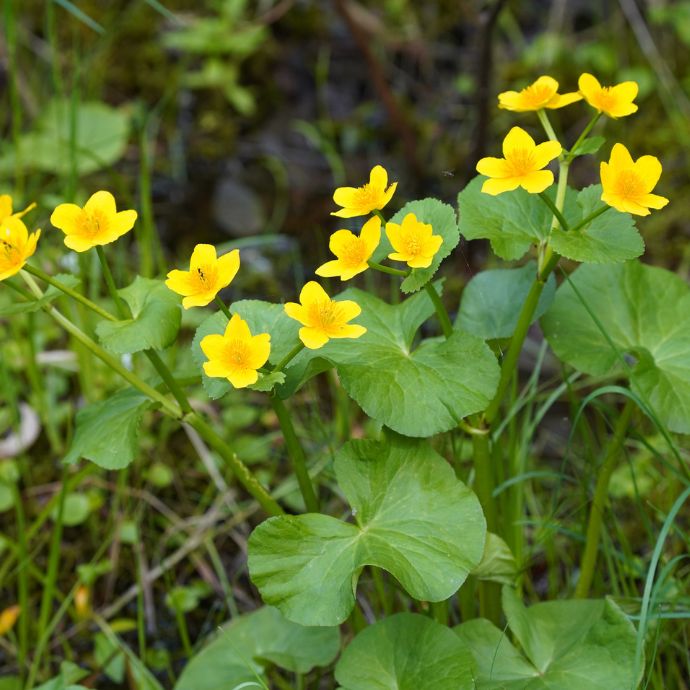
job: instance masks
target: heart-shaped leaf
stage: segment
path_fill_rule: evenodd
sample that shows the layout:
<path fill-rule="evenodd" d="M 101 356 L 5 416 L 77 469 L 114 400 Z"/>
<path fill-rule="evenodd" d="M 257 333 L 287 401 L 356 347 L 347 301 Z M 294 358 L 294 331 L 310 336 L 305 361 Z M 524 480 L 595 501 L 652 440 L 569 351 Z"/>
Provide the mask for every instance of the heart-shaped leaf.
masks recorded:
<path fill-rule="evenodd" d="M 512 337 L 517 325 L 519 314 L 536 276 L 536 263 L 532 261 L 519 268 L 487 270 L 479 273 L 471 279 L 463 291 L 460 309 L 456 323 L 463 330 L 487 340 Z M 540 298 L 533 318 L 533 322 L 544 314 L 553 300 L 556 287 L 555 278 L 551 274 Z"/>
<path fill-rule="evenodd" d="M 477 498 L 455 475 L 449 464 L 426 443 L 393 435 L 388 441 L 351 441 L 338 452 L 334 463 L 337 480 L 351 506 L 357 524 L 347 523 L 327 515 L 311 514 L 270 518 L 255 529 L 249 540 L 249 571 L 265 602 L 277 606 L 286 617 L 304 625 L 335 625 L 345 620 L 352 610 L 357 579 L 365 564 L 382 568 L 392 573 L 411 596 L 424 601 L 441 601 L 454 594 L 482 557 L 486 530 L 484 518 Z"/>
<path fill-rule="evenodd" d="M 118 291 L 130 308 L 133 318 L 119 321 L 101 321 L 98 325 L 96 331 L 99 338 L 105 347 L 118 354 L 133 353 L 149 349 L 163 349 L 171 345 L 177 337 L 181 320 L 181 313 L 177 296 L 160 281 L 138 276 L 132 284 Z"/>
<path fill-rule="evenodd" d="M 558 357 L 580 371 L 596 376 L 601 376 L 618 372 L 628 375 L 633 389 L 652 409 L 671 431 L 690 434 L 690 322 L 681 316 L 690 312 L 690 290 L 685 282 L 670 271 L 633 262 L 606 266 L 586 265 L 579 267 L 559 289 L 553 304 L 541 322 L 549 343 Z"/>
<path fill-rule="evenodd" d="M 315 358 L 332 362 L 337 368 L 341 383 L 347 392 L 367 414 L 400 434 L 416 437 L 428 437 L 454 428 L 463 417 L 485 409 L 493 395 L 498 381 L 499 371 L 495 357 L 484 341 L 470 334 L 458 331 L 447 340 L 436 338 L 424 341 L 413 349 L 413 340 L 418 327 L 433 314 L 433 305 L 426 292 L 417 294 L 397 305 L 391 305 L 365 292 L 350 288 L 338 297 L 353 300 L 363 309 L 356 322 L 367 328 L 367 332 L 358 339 L 332 340 L 320 350 L 301 352 L 287 372 L 288 383 L 303 379 L 306 364 Z M 286 390 L 294 390 L 294 384 Z"/>
<path fill-rule="evenodd" d="M 576 261 L 590 263 L 611 263 L 629 260 L 640 256 L 644 251 L 644 243 L 636 227 L 632 216 L 609 207 L 606 211 L 581 228 L 565 232 L 559 226 L 552 231 L 550 243 L 554 251 L 565 257 Z M 601 199 L 602 185 L 592 185 L 577 193 L 577 210 L 572 210 L 566 219 L 572 228 L 595 211 L 606 206 Z"/>
<path fill-rule="evenodd" d="M 328 665 L 338 653 L 340 644 L 340 635 L 337 627 L 304 627 L 285 619 L 276 608 L 264 607 L 258 610 L 235 619 L 221 629 L 185 667 L 175 686 L 175 690 L 220 690 L 224 688 L 231 688 L 260 679 L 265 680 L 264 672 L 267 662 L 293 672 L 305 674 L 315 667 Z"/>
<path fill-rule="evenodd" d="M 336 667 L 335 676 L 342 690 L 418 690 L 431 687 L 435 690 L 474 690 L 475 686 L 472 677 L 472 658 L 463 642 L 448 628 L 424 616 L 408 613 L 400 613 L 378 622 L 359 633 L 345 650 Z"/>
<path fill-rule="evenodd" d="M 635 689 L 641 677 L 634 677 L 636 637 L 634 627 L 618 607 L 610 600 L 573 600 L 542 603 L 526 608 L 511 588 L 503 587 L 503 605 L 509 627 L 523 652 L 512 645 L 505 632 L 484 619 L 471 620 L 454 629 L 472 653 L 477 690 L 584 690 Z"/>

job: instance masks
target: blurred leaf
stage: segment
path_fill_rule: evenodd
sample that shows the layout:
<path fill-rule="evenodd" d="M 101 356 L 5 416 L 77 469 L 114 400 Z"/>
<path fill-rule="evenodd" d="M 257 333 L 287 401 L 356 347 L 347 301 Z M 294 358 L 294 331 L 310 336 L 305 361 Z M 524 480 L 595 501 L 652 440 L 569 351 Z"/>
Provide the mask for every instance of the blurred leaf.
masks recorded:
<path fill-rule="evenodd" d="M 277 606 L 286 617 L 305 625 L 336 625 L 347 619 L 354 605 L 356 584 L 363 566 L 372 565 L 389 571 L 412 597 L 425 601 L 442 601 L 454 594 L 481 559 L 485 540 L 485 521 L 477 498 L 455 475 L 450 465 L 426 443 L 393 435 L 385 441 L 350 441 L 337 452 L 334 464 L 337 481 L 350 504 L 357 524 L 351 524 L 323 514 L 274 517 L 260 524 L 249 537 L 249 573 L 266 603 Z"/>
<path fill-rule="evenodd" d="M 338 653 L 340 637 L 338 627 L 304 627 L 285 619 L 276 608 L 264 607 L 252 613 L 238 617 L 221 628 L 221 632 L 213 637 L 185 667 L 175 686 L 175 690 L 217 690 L 221 688 L 234 688 L 241 684 L 264 679 L 264 668 L 267 662 L 296 673 L 307 673 L 316 666 L 327 666 Z"/>
<path fill-rule="evenodd" d="M 516 560 L 506 542 L 494 533 L 487 532 L 485 547 L 482 559 L 478 565 L 470 573 L 479 580 L 490 581 L 512 586 L 514 585 L 518 575 L 518 569 Z"/>
<path fill-rule="evenodd" d="M 124 680 L 126 659 L 124 653 L 107 636 L 102 633 L 97 633 L 94 637 L 94 659 L 100 670 L 104 674 L 115 683 L 120 684 Z"/>
<path fill-rule="evenodd" d="M 632 388 L 648 404 L 671 431 L 690 434 L 690 321 L 679 316 L 690 313 L 690 290 L 683 280 L 671 272 L 632 261 L 627 263 L 603 266 L 585 265 L 578 268 L 558 290 L 553 304 L 541 321 L 546 338 L 558 357 L 578 370 L 594 376 L 621 374 L 629 376 Z M 578 293 L 604 329 L 603 333 L 582 302 Z M 631 360 L 631 366 L 624 366 L 620 354 Z"/>
<path fill-rule="evenodd" d="M 144 412 L 152 406 L 150 399 L 135 390 L 127 388 L 119 391 L 106 400 L 88 405 L 77 413 L 75 436 L 71 447 L 63 462 L 69 464 L 75 463 L 81 458 L 85 458 L 105 469 L 121 469 L 129 465 L 136 455 L 138 447 L 139 426 Z"/>
<path fill-rule="evenodd" d="M 67 494 L 65 498 L 62 517 L 63 524 L 67 526 L 75 526 L 84 523 L 89 516 L 91 511 L 88 497 L 85 494 L 73 492 Z M 56 521 L 58 514 L 58 506 L 55 505 L 51 514 L 52 519 Z"/>
<path fill-rule="evenodd" d="M 381 690 L 385 689 L 418 690 L 425 688 L 436 690 L 474 690 L 475 686 L 472 674 L 472 658 L 465 646 L 451 630 L 425 616 L 409 613 L 398 613 L 367 627 L 357 634 L 345 650 L 336 667 L 335 676 L 342 690 Z"/>
<path fill-rule="evenodd" d="M 175 341 L 180 326 L 181 316 L 178 296 L 166 287 L 162 281 L 137 276 L 132 284 L 118 292 L 130 307 L 133 318 L 119 321 L 101 320 L 96 329 L 97 335 L 105 347 L 117 354 L 134 353 L 149 349 L 163 350 Z"/>
<path fill-rule="evenodd" d="M 592 136 L 584 139 L 580 144 L 577 149 L 570 152 L 578 156 L 588 155 L 596 153 L 606 141 L 605 137 L 601 136 Z"/>
<path fill-rule="evenodd" d="M 189 613 L 197 609 L 202 599 L 213 593 L 210 587 L 206 582 L 199 581 L 189 585 L 183 586 L 181 585 L 172 587 L 167 593 L 165 597 L 166 606 L 172 610 L 181 613 Z"/>
<path fill-rule="evenodd" d="M 469 281 L 462 294 L 462 299 L 456 325 L 462 330 L 487 340 L 511 337 L 516 329 L 520 311 L 536 277 L 536 262 L 531 261 L 521 267 L 512 269 L 496 269 L 480 272 Z M 535 321 L 546 312 L 554 298 L 556 286 L 555 278 L 551 274 L 540 298 L 533 319 Z"/>
<path fill-rule="evenodd" d="M 59 297 L 64 296 L 64 292 L 55 287 L 49 285 L 42 298 L 29 301 L 15 302 L 0 308 L 0 316 L 9 316 L 20 313 L 36 312 Z M 53 277 L 66 286 L 73 289 L 80 283 L 79 279 L 70 274 L 58 274 Z"/>

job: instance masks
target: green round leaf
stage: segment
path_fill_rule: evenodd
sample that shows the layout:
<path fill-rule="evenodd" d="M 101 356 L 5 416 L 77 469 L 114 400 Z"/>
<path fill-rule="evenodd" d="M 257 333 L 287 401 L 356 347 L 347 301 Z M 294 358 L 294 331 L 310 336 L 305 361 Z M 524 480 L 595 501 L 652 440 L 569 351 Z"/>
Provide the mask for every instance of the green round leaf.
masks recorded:
<path fill-rule="evenodd" d="M 559 226 L 552 231 L 550 243 L 554 251 L 565 257 L 579 262 L 594 263 L 611 263 L 624 261 L 636 258 L 644 252 L 644 243 L 635 225 L 633 217 L 629 214 L 620 212 L 612 208 L 608 210 L 578 230 L 564 232 Z M 592 185 L 577 193 L 577 210 L 573 210 L 566 218 L 570 226 L 574 227 L 582 220 L 606 204 L 601 199 L 602 190 L 601 185 Z"/>
<path fill-rule="evenodd" d="M 484 341 L 467 333 L 455 332 L 449 340 L 438 338 L 424 341 L 414 349 L 413 342 L 417 329 L 433 314 L 433 305 L 426 292 L 416 294 L 398 305 L 390 305 L 367 293 L 356 289 L 348 289 L 338 298 L 351 299 L 361 306 L 362 312 L 355 322 L 367 327 L 367 333 L 356 339 L 332 340 L 319 350 L 301 352 L 293 361 L 299 376 L 303 376 L 305 366 L 316 359 L 335 363 L 343 387 L 368 415 L 401 434 L 414 437 L 428 437 L 455 428 L 462 418 L 485 409 L 492 397 L 498 381 L 499 369 L 494 355 Z M 292 374 L 289 367 L 287 375 L 290 382 Z"/>
<path fill-rule="evenodd" d="M 463 291 L 460 309 L 456 323 L 463 330 L 487 340 L 512 337 L 517 325 L 519 314 L 536 276 L 536 263 L 531 261 L 520 268 L 508 269 L 498 269 L 483 271 L 472 278 Z M 551 274 L 540 297 L 533 320 L 534 321 L 544 314 L 553 300 L 556 287 L 555 278 Z"/>
<path fill-rule="evenodd" d="M 579 600 L 546 602 L 526 608 L 511 588 L 503 587 L 503 605 L 510 630 L 523 651 L 511 644 L 505 632 L 484 619 L 471 620 L 455 628 L 455 632 L 470 650 L 473 657 L 477 690 L 555 690 L 603 690 L 637 688 L 640 678 L 634 676 L 636 636 L 633 625 L 611 600 Z"/>
<path fill-rule="evenodd" d="M 519 572 L 518 565 L 510 548 L 502 538 L 492 532 L 487 532 L 484 552 L 481 562 L 470 572 L 474 577 L 480 580 L 490 581 L 508 585 L 515 585 Z"/>
<path fill-rule="evenodd" d="M 671 431 L 690 434 L 690 323 L 681 316 L 690 312 L 690 290 L 684 281 L 671 272 L 636 262 L 629 263 L 609 266 L 584 265 L 578 268 L 558 290 L 553 305 L 542 319 L 542 326 L 549 343 L 558 357 L 580 371 L 596 376 L 619 373 L 629 376 L 632 387 Z"/>
<path fill-rule="evenodd" d="M 213 637 L 185 667 L 174 690 L 223 690 L 264 678 L 264 665 L 269 662 L 295 673 L 307 673 L 314 667 L 328 665 L 337 655 L 340 644 L 339 630 L 335 627 L 305 627 L 286 620 L 275 608 L 265 607 L 252 613 L 242 616 L 221 627 L 221 632 Z"/>
<path fill-rule="evenodd" d="M 89 499 L 87 495 L 79 493 L 68 493 L 65 497 L 62 518 L 63 524 L 67 526 L 75 526 L 81 524 L 86 521 L 91 511 L 91 507 Z M 51 514 L 53 520 L 57 520 L 58 508 L 56 504 Z"/>
<path fill-rule="evenodd" d="M 133 318 L 119 321 L 101 321 L 96 328 L 97 335 L 105 347 L 118 354 L 133 353 L 149 349 L 163 349 L 169 346 L 175 341 L 180 327 L 181 315 L 178 297 L 160 281 L 138 276 L 132 284 L 118 291 L 130 308 Z"/>
<path fill-rule="evenodd" d="M 427 687 L 436 690 L 474 690 L 475 686 L 472 676 L 472 659 L 466 647 L 450 629 L 424 616 L 408 613 L 400 613 L 378 622 L 359 633 L 345 650 L 336 667 L 335 676 L 342 690 L 420 690 Z"/>
<path fill-rule="evenodd" d="M 477 498 L 455 475 L 449 464 L 426 443 L 393 435 L 388 441 L 350 441 L 338 452 L 335 462 L 336 478 L 350 504 L 356 524 L 346 523 L 330 516 L 314 514 L 270 518 L 255 529 L 249 540 L 249 571 L 265 602 L 278 607 L 286 617 L 304 625 L 336 625 L 348 617 L 354 604 L 354 592 L 359 574 L 365 565 L 377 566 L 392 573 L 411 596 L 424 601 L 443 601 L 454 593 L 482 558 L 486 530 L 485 521 Z"/>

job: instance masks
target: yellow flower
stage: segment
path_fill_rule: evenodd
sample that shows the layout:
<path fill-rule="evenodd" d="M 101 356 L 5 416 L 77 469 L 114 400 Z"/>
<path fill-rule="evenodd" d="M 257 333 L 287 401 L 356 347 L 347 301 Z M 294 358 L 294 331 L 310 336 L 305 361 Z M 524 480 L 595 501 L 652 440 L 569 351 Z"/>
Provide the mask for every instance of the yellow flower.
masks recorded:
<path fill-rule="evenodd" d="M 377 217 L 373 217 L 364 224 L 359 236 L 354 235 L 351 231 L 343 229 L 335 232 L 330 238 L 329 247 L 331 251 L 337 258 L 322 265 L 315 271 L 318 276 L 329 277 L 339 276 L 342 281 L 348 280 L 367 269 L 369 260 L 379 244 L 381 233 L 381 220 Z"/>
<path fill-rule="evenodd" d="M 388 187 L 388 173 L 382 166 L 378 165 L 371 170 L 369 183 L 358 188 L 348 187 L 337 188 L 332 198 L 336 204 L 344 208 L 330 214 L 345 218 L 367 215 L 373 211 L 383 209 L 393 196 L 397 186 L 397 182 L 393 183 Z"/>
<path fill-rule="evenodd" d="M 558 142 L 548 141 L 537 145 L 530 135 L 519 127 L 513 127 L 503 141 L 503 159 L 490 157 L 481 159 L 476 166 L 478 172 L 489 177 L 482 186 L 482 192 L 495 195 L 521 187 L 531 193 L 541 193 L 554 182 L 553 172 L 543 169 L 549 162 L 560 155 L 562 148 Z"/>
<path fill-rule="evenodd" d="M 20 614 L 21 610 L 18 605 L 13 605 L 0 612 L 0 635 L 4 635 L 13 628 Z"/>
<path fill-rule="evenodd" d="M 301 290 L 299 304 L 291 302 L 285 304 L 285 311 L 288 316 L 300 322 L 304 327 L 299 329 L 299 336 L 304 345 L 310 349 L 319 349 L 332 338 L 358 338 L 366 332 L 366 327 L 347 323 L 361 313 L 361 308 L 353 301 L 344 300 L 340 301 L 331 300 L 322 287 L 314 281 L 310 281 Z"/>
<path fill-rule="evenodd" d="M 229 322 L 223 335 L 218 334 L 208 335 L 201 340 L 200 347 L 209 360 L 202 365 L 207 376 L 212 377 L 226 378 L 235 388 L 243 388 L 258 381 L 258 370 L 267 362 L 270 352 L 270 334 L 264 333 L 252 336 L 248 325 L 238 314 L 234 314 Z"/>
<path fill-rule="evenodd" d="M 0 222 L 0 281 L 10 277 L 19 272 L 29 258 L 34 254 L 41 231 L 38 230 L 30 235 L 25 224 L 17 216 L 10 215 Z"/>
<path fill-rule="evenodd" d="M 602 87 L 598 80 L 592 75 L 584 72 L 580 77 L 578 82 L 579 90 L 588 104 L 597 110 L 613 118 L 617 118 L 629 115 L 637 111 L 638 107 L 633 101 L 638 93 L 638 84 L 633 81 L 627 81 L 611 87 Z"/>
<path fill-rule="evenodd" d="M 600 167 L 601 180 L 603 189 L 601 199 L 614 208 L 620 211 L 643 216 L 650 214 L 649 208 L 661 209 L 668 203 L 668 199 L 651 193 L 659 179 L 662 171 L 661 163 L 656 157 L 649 155 L 642 156 L 634 162 L 627 149 L 623 144 L 618 143 L 613 146 L 609 162 L 601 162 Z"/>
<path fill-rule="evenodd" d="M 108 244 L 114 241 L 131 230 L 137 218 L 137 212 L 133 210 L 128 210 L 117 212 L 115 199 L 112 194 L 106 191 L 98 191 L 89 198 L 83 208 L 71 203 L 60 204 L 51 215 L 51 223 L 65 233 L 64 243 L 69 248 L 79 252 L 84 252 L 96 246 Z"/>
<path fill-rule="evenodd" d="M 388 259 L 406 262 L 412 268 L 425 268 L 431 265 L 434 256 L 442 245 L 443 239 L 440 235 L 432 235 L 433 229 L 431 225 L 420 222 L 413 213 L 408 213 L 400 225 L 389 222 L 386 226 L 386 234 L 395 252 L 389 254 Z"/>
<path fill-rule="evenodd" d="M 535 82 L 518 92 L 510 91 L 500 93 L 498 97 L 500 108 L 517 112 L 537 111 L 545 108 L 554 109 L 561 108 L 582 99 L 582 95 L 576 92 L 561 94 L 557 93 L 559 84 L 556 80 L 548 76 L 540 76 Z"/>
<path fill-rule="evenodd" d="M 16 218 L 21 218 L 34 208 L 35 208 L 36 204 L 32 203 L 21 212 L 13 213 L 13 203 L 11 195 L 0 195 L 0 224 L 8 217 L 13 216 Z"/>
<path fill-rule="evenodd" d="M 185 309 L 193 307 L 208 305 L 216 296 L 220 290 L 228 286 L 234 278 L 240 268 L 240 259 L 239 250 L 235 249 L 218 258 L 214 246 L 206 244 L 197 244 L 193 252 L 190 261 L 190 271 L 176 270 L 168 272 L 166 284 L 169 289 L 184 297 L 182 304 Z"/>

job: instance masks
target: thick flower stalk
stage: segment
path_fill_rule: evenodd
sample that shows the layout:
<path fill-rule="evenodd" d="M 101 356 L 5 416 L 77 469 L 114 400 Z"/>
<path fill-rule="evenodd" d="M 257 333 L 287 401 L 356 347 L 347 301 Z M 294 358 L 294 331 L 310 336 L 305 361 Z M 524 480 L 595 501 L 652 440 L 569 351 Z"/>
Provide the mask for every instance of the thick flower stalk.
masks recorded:
<path fill-rule="evenodd" d="M 439 251 L 444 239 L 439 235 L 433 235 L 433 229 L 431 225 L 419 221 L 413 213 L 408 213 L 400 224 L 388 222 L 386 228 L 386 234 L 395 252 L 389 253 L 388 258 L 392 260 L 405 262 L 412 268 L 426 268 L 430 266 L 434 256 Z"/>
<path fill-rule="evenodd" d="M 476 167 L 477 171 L 489 178 L 483 183 L 482 192 L 492 195 L 514 190 L 520 187 L 531 193 L 541 193 L 554 183 L 554 177 L 552 171 L 542 169 L 561 154 L 562 148 L 557 141 L 548 141 L 537 145 L 532 137 L 520 127 L 513 127 L 505 138 L 502 147 L 504 158 L 487 157 L 480 160 Z"/>
<path fill-rule="evenodd" d="M 15 215 L 11 215 L 4 218 L 0 223 L 0 282 L 18 273 L 35 251 L 41 233 L 40 229 L 30 234 L 24 222 Z"/>
<path fill-rule="evenodd" d="M 230 284 L 238 272 L 240 265 L 240 255 L 237 249 L 218 257 L 214 246 L 206 244 L 198 244 L 194 249 L 190 261 L 189 271 L 175 269 L 169 272 L 165 284 L 172 291 L 184 297 L 182 304 L 185 309 L 205 306 L 215 299 L 219 292 Z"/>
<path fill-rule="evenodd" d="M 314 281 L 310 281 L 302 289 L 300 293 L 300 303 L 288 302 L 284 308 L 287 315 L 304 325 L 299 331 L 299 338 L 308 349 L 319 349 L 332 338 L 358 338 L 366 332 L 366 328 L 360 325 L 348 323 L 361 313 L 361 308 L 356 302 L 349 300 L 336 301 L 331 299 L 320 285 Z"/>
<path fill-rule="evenodd" d="M 633 81 L 628 81 L 609 87 L 603 87 L 595 77 L 588 73 L 583 73 L 580 77 L 578 82 L 579 90 L 587 103 L 598 111 L 614 119 L 632 114 L 638 110 L 638 106 L 633 102 L 638 93 L 638 84 Z"/>
<path fill-rule="evenodd" d="M 342 187 L 335 190 L 333 197 L 334 201 L 341 209 L 330 214 L 344 218 L 369 215 L 372 211 L 379 211 L 385 207 L 391 199 L 397 187 L 397 181 L 388 186 L 388 173 L 382 166 L 378 165 L 371 170 L 369 182 L 358 188 L 350 187 Z"/>
<path fill-rule="evenodd" d="M 619 211 L 642 216 L 649 215 L 651 209 L 661 209 L 669 202 L 667 198 L 651 193 L 661 176 L 662 166 L 658 158 L 650 155 L 644 155 L 634 161 L 626 147 L 620 143 L 613 145 L 609 162 L 601 162 L 600 170 L 603 192 L 601 197 L 603 201 Z"/>
<path fill-rule="evenodd" d="M 517 112 L 524 112 L 537 111 L 545 108 L 550 109 L 558 109 L 578 101 L 582 99 L 582 95 L 577 92 L 558 94 L 559 83 L 551 77 L 545 75 L 540 77 L 534 82 L 520 91 L 508 91 L 498 94 L 499 108 Z"/>
<path fill-rule="evenodd" d="M 381 236 L 381 219 L 376 216 L 368 220 L 363 226 L 359 236 L 346 229 L 337 230 L 331 237 L 329 243 L 329 249 L 338 258 L 325 263 L 316 269 L 316 274 L 323 277 L 339 277 L 343 282 L 370 268 L 368 262 L 379 244 Z"/>
<path fill-rule="evenodd" d="M 210 377 L 225 378 L 236 388 L 244 388 L 257 382 L 258 378 L 258 370 L 267 362 L 270 352 L 270 335 L 266 333 L 252 335 L 248 325 L 238 314 L 234 314 L 230 320 L 223 335 L 217 334 L 208 335 L 202 339 L 200 345 L 202 350 L 208 359 L 203 366 L 205 374 Z"/>
<path fill-rule="evenodd" d="M 53 212 L 50 219 L 51 223 L 65 234 L 64 242 L 67 247 L 78 252 L 85 252 L 95 247 L 112 243 L 132 229 L 137 218 L 137 211 L 131 210 L 117 211 L 115 199 L 112 194 L 106 191 L 98 191 L 89 198 L 83 208 L 73 203 L 60 204 Z"/>

